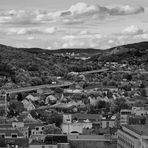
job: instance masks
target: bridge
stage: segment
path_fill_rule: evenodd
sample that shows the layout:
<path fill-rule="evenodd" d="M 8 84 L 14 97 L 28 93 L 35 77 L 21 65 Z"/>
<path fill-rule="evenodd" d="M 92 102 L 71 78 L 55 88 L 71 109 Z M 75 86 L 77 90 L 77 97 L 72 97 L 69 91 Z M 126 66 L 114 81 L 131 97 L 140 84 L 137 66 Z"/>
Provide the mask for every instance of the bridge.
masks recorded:
<path fill-rule="evenodd" d="M 20 88 L 12 89 L 5 90 L 7 94 L 19 93 L 33 91 L 44 88 L 53 88 L 66 87 L 71 85 L 74 84 L 70 82 L 66 82 L 62 84 L 49 84 L 34 86 Z"/>

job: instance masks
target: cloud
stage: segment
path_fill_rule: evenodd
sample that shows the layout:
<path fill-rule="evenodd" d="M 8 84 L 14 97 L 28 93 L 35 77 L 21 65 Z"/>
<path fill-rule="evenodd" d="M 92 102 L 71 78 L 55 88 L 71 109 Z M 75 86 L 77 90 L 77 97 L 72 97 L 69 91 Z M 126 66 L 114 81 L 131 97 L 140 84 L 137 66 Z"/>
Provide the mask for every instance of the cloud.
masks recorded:
<path fill-rule="evenodd" d="M 112 7 L 108 7 L 97 5 L 91 5 L 84 3 L 78 3 L 74 5 L 73 5 L 66 11 L 61 13 L 61 16 L 63 16 L 62 14 L 64 13 L 64 16 L 74 16 L 74 17 L 79 16 L 100 16 L 105 17 L 107 14 L 107 16 L 122 15 L 130 15 L 142 13 L 144 12 L 144 8 L 140 6 L 138 7 L 133 7 L 128 5 L 124 6 Z"/>
<path fill-rule="evenodd" d="M 144 12 L 144 8 L 140 6 L 138 7 L 134 7 L 127 5 L 125 6 L 121 6 L 115 7 L 108 9 L 109 14 L 112 15 L 130 15 L 142 13 Z"/>
<path fill-rule="evenodd" d="M 144 32 L 144 30 L 139 28 L 140 27 L 138 27 L 134 25 L 130 26 L 126 28 L 122 31 L 123 34 L 128 35 L 134 35 L 143 34 Z"/>
<path fill-rule="evenodd" d="M 81 23 L 89 17 L 92 19 L 96 19 L 98 18 L 102 19 L 108 16 L 125 15 L 132 15 L 142 13 L 144 12 L 144 8 L 139 6 L 140 7 L 133 7 L 128 5 L 124 6 L 112 7 L 101 6 L 96 4 L 97 5 L 92 5 L 85 3 L 80 2 L 82 3 L 77 3 L 74 5 L 73 5 L 68 9 L 59 11 L 51 12 L 47 10 L 13 10 L 15 9 L 9 10 L 3 10 L 0 14 L 0 23 L 19 24 L 24 24 L 22 25 L 29 24 L 34 24 L 50 22 L 54 21 L 58 21 L 58 20 L 66 24 L 76 24 Z"/>
<path fill-rule="evenodd" d="M 43 27 L 37 27 L 27 28 L 21 27 L 23 28 L 10 28 L 4 31 L 8 34 L 15 34 L 19 35 L 30 34 L 52 34 L 56 32 L 57 30 L 57 28 L 55 27 L 47 27 L 49 28 Z"/>

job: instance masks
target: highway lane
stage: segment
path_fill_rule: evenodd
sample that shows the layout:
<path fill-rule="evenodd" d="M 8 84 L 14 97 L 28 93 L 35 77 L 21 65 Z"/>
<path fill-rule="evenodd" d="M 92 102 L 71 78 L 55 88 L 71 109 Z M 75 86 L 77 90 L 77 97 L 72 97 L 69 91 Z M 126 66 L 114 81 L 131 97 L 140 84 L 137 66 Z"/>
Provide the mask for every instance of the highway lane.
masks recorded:
<path fill-rule="evenodd" d="M 42 85 L 34 86 L 19 88 L 6 90 L 6 93 L 12 94 L 13 93 L 18 93 L 32 91 L 44 88 L 51 88 L 64 87 L 72 85 L 74 83 L 68 82 L 66 82 L 62 84 L 54 84 L 56 85 L 50 84 Z"/>

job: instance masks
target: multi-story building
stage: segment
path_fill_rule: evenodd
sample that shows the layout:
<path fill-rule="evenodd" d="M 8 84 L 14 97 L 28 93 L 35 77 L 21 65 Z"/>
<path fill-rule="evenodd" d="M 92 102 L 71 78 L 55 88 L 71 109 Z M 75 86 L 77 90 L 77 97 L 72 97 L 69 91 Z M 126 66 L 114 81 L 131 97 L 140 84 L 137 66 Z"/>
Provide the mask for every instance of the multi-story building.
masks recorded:
<path fill-rule="evenodd" d="M 132 110 L 126 109 L 122 109 L 120 112 L 120 125 L 127 125 L 128 123 L 128 116 L 132 114 Z"/>
<path fill-rule="evenodd" d="M 87 114 L 77 113 L 75 114 L 64 114 L 63 117 L 63 123 L 61 127 L 62 128 L 62 132 L 65 133 L 69 133 L 67 134 L 74 133 L 81 133 L 81 134 L 83 133 L 83 129 L 87 128 L 91 129 L 89 128 L 92 128 L 92 125 L 95 121 L 95 123 L 98 122 L 100 123 L 101 122 L 101 118 L 100 115 L 96 114 Z"/>
<path fill-rule="evenodd" d="M 126 125 L 124 126 L 120 129 L 117 131 L 117 148 L 148 148 L 148 126 L 146 125 Z"/>

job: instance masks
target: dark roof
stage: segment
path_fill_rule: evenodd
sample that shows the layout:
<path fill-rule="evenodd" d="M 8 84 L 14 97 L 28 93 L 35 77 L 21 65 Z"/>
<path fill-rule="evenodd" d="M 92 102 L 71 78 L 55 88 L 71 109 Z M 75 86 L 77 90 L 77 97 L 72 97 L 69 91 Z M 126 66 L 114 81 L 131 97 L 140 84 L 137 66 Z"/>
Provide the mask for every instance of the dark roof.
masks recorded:
<path fill-rule="evenodd" d="M 77 114 L 72 114 L 72 117 L 73 119 L 76 118 L 79 120 L 87 120 L 85 119 L 92 120 L 100 120 L 100 115 L 98 114 L 89 114 L 75 113 Z"/>
<path fill-rule="evenodd" d="M 148 136 L 148 126 L 146 125 L 126 125 L 125 127 L 139 135 L 146 136 Z"/>

